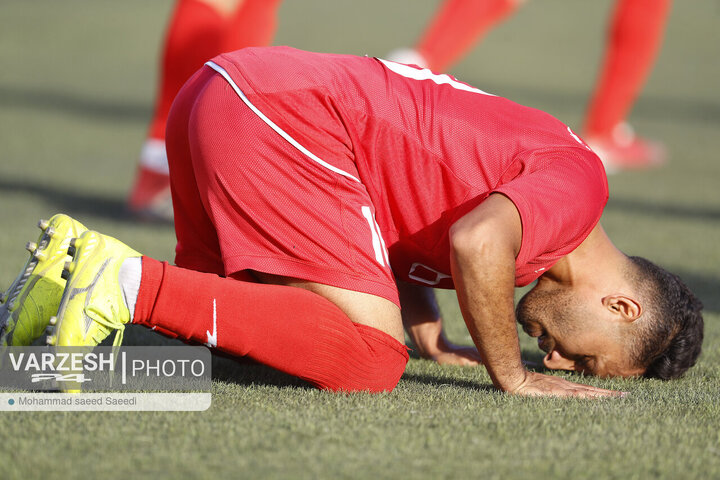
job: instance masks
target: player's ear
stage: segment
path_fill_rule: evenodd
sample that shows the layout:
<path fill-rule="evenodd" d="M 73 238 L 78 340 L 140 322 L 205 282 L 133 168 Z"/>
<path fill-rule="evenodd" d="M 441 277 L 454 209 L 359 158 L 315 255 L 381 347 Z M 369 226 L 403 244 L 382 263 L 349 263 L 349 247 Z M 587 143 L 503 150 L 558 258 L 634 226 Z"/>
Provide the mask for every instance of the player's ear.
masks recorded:
<path fill-rule="evenodd" d="M 642 315 L 643 308 L 637 299 L 624 294 L 614 294 L 603 297 L 602 302 L 603 306 L 607 309 L 619 320 L 630 322 L 634 321 Z"/>
<path fill-rule="evenodd" d="M 549 369 L 556 370 L 566 370 L 575 371 L 575 361 L 566 357 L 561 353 L 554 349 L 544 357 L 543 362 L 544 366 Z"/>

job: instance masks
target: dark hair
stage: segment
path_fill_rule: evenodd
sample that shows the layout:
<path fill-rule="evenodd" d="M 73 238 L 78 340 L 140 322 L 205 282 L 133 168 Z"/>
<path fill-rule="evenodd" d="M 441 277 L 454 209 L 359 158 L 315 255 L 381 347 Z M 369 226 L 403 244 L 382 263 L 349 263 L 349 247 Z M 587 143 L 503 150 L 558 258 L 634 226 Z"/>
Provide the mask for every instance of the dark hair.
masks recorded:
<path fill-rule="evenodd" d="M 645 369 L 644 377 L 667 380 L 680 377 L 695 364 L 701 352 L 704 324 L 701 312 L 703 305 L 678 276 L 667 271 L 644 258 L 635 256 L 630 258 L 635 267 L 633 276 L 641 296 L 644 300 L 644 317 L 648 316 L 639 326 L 639 333 L 631 349 L 633 360 L 636 365 Z"/>

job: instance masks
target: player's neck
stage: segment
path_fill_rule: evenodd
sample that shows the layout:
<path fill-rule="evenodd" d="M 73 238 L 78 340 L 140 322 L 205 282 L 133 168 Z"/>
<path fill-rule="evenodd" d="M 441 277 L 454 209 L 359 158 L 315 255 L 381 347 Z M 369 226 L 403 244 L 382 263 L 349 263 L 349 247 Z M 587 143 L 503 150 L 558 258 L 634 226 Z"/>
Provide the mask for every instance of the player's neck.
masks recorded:
<path fill-rule="evenodd" d="M 624 265 L 628 262 L 627 258 L 611 241 L 599 223 L 581 244 L 575 250 L 558 261 L 546 274 L 547 279 L 569 286 L 578 286 L 582 284 L 591 285 L 601 283 L 614 282 L 622 280 L 620 276 Z"/>

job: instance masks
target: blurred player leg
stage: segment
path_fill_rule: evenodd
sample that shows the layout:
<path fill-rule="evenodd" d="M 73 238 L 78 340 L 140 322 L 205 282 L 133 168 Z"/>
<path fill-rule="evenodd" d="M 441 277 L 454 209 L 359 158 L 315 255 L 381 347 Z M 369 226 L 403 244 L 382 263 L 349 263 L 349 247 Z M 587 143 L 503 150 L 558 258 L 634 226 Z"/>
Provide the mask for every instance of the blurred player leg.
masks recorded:
<path fill-rule="evenodd" d="M 236 8 L 229 18 L 223 41 L 222 52 L 234 51 L 244 47 L 270 45 L 273 39 L 277 26 L 277 12 L 282 0 L 242 0 L 241 8 Z"/>
<path fill-rule="evenodd" d="M 427 67 L 435 71 L 444 71 L 462 58 L 487 31 L 514 11 L 522 0 L 445 0 L 431 21 L 414 50 L 403 49 L 397 50 L 389 55 L 389 59 L 403 63 L 413 63 L 423 67 Z"/>
<path fill-rule="evenodd" d="M 168 113 L 174 97 L 185 82 L 206 60 L 220 53 L 245 47 L 269 44 L 275 31 L 275 19 L 280 0 L 179 0 L 170 23 L 164 46 L 158 94 L 147 139 L 141 151 L 139 168 L 128 202 L 131 211 L 147 218 L 172 220 L 172 210 L 169 187 L 167 157 L 165 149 L 165 129 Z"/>
<path fill-rule="evenodd" d="M 642 168 L 662 163 L 664 159 L 664 150 L 661 145 L 635 136 L 624 121 L 648 76 L 659 49 L 671 4 L 671 0 L 618 0 L 609 29 L 607 47 L 601 72 L 589 108 L 585 124 L 585 136 L 588 142 L 602 158 L 609 170 L 627 168 Z"/>
<path fill-rule="evenodd" d="M 219 10 L 202 0 L 179 0 L 177 4 L 169 25 L 163 50 L 158 92 L 147 139 L 141 151 L 139 168 L 129 199 L 129 210 L 142 215 L 171 219 L 173 214 L 170 202 L 167 159 L 165 149 L 165 125 L 169 109 L 177 92 L 190 75 L 195 72 L 204 61 L 220 51 L 227 19 Z"/>

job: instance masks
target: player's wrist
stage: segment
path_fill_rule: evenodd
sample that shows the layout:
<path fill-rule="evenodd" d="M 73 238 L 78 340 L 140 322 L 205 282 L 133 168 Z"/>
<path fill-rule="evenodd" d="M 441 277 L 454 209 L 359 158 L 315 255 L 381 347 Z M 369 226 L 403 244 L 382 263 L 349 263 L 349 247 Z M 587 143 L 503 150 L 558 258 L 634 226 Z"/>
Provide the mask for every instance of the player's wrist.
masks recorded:
<path fill-rule="evenodd" d="M 416 348 L 420 356 L 427 359 L 433 359 L 438 355 L 443 353 L 442 347 L 444 343 L 444 337 L 442 333 L 442 326 L 440 320 L 429 322 L 425 322 L 412 326 L 408 331 L 410 337 Z"/>
<path fill-rule="evenodd" d="M 427 359 L 436 360 L 438 356 L 442 354 L 443 350 L 440 349 L 437 344 L 437 338 L 433 340 L 427 339 L 429 338 L 425 338 L 414 342 L 419 354 L 421 358 Z"/>
<path fill-rule="evenodd" d="M 522 390 L 524 386 L 528 383 L 530 376 L 530 372 L 523 367 L 520 367 L 511 372 L 506 373 L 501 376 L 493 375 L 493 383 L 498 389 L 508 393 L 516 393 Z"/>

